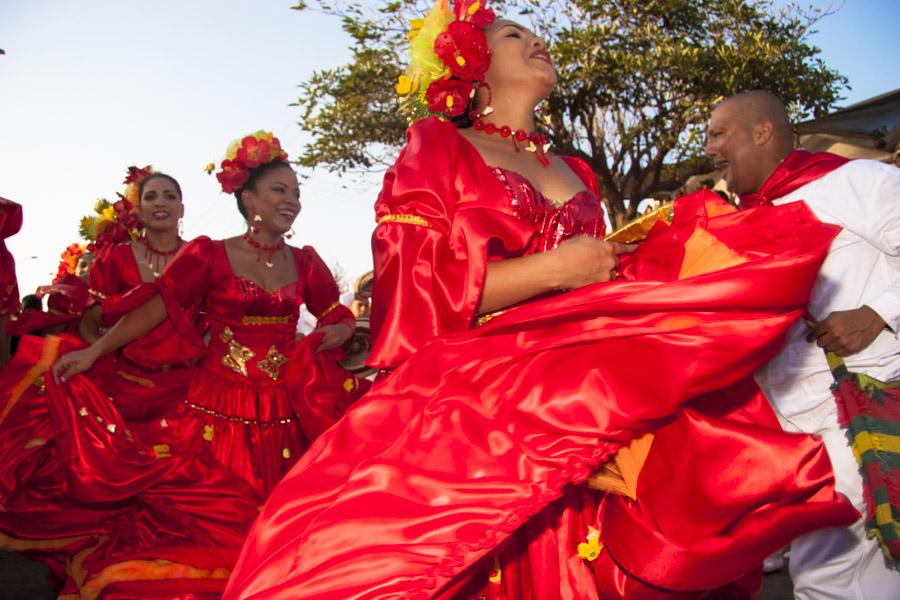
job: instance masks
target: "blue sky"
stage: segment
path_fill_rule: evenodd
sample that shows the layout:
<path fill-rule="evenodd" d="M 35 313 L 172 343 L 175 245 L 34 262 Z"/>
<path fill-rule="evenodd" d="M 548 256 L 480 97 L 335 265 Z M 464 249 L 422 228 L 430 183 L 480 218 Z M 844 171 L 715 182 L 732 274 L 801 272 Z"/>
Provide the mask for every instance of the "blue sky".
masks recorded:
<path fill-rule="evenodd" d="M 297 97 L 297 87 L 313 70 L 341 65 L 349 59 L 348 42 L 336 19 L 315 13 L 291 11 L 289 0 L 98 1 L 0 0 L 0 75 L 0 194 L 24 204 L 24 229 L 7 243 L 16 257 L 22 294 L 49 280 L 64 246 L 77 240 L 77 223 L 99 197 L 113 198 L 129 164 L 151 164 L 178 177 L 185 194 L 185 237 L 207 234 L 215 238 L 239 234 L 244 227 L 231 198 L 220 193 L 214 179 L 201 171 L 206 163 L 219 160 L 230 140 L 257 129 L 273 130 L 293 157 L 307 140 L 296 125 L 298 110 L 287 105 Z M 851 79 L 845 105 L 900 87 L 900 64 L 895 28 L 900 19 L 900 3 L 887 0 L 850 0 L 812 3 L 818 6 L 834 5 L 839 12 L 821 21 L 814 39 L 827 63 Z M 331 266 L 339 262 L 351 279 L 370 268 L 369 241 L 378 176 L 367 182 L 315 170 L 302 186 L 303 207 L 294 242 L 313 245 Z"/>

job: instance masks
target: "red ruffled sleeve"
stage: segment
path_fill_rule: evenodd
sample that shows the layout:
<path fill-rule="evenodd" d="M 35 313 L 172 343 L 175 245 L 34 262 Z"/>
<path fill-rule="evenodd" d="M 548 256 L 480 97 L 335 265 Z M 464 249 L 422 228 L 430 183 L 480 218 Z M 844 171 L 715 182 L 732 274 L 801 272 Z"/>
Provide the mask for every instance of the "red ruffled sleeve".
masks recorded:
<path fill-rule="evenodd" d="M 306 246 L 301 249 L 294 249 L 297 263 L 301 271 L 298 275 L 303 280 L 303 298 L 308 310 L 316 317 L 318 326 L 323 326 L 343 322 L 350 326 L 351 330 L 355 329 L 355 318 L 348 308 L 342 305 L 339 300 L 340 292 L 338 287 L 330 270 L 314 249 L 310 246 Z"/>
<path fill-rule="evenodd" d="M 407 143 L 394 165 L 386 173 L 381 193 L 375 207 L 378 224 L 373 235 L 374 283 L 371 330 L 375 342 L 367 364 L 377 368 L 395 368 L 421 346 L 439 336 L 468 329 L 476 313 L 483 288 L 487 261 L 515 255 L 535 233 L 531 225 L 515 217 L 502 185 L 485 165 L 479 154 L 449 123 L 431 117 L 415 123 L 407 132 Z"/>
<path fill-rule="evenodd" d="M 116 307 L 117 301 L 126 290 L 122 290 L 123 256 L 122 250 L 118 244 L 107 246 L 100 251 L 92 264 L 89 276 L 89 298 L 88 305 L 101 304 L 104 318 L 103 326 L 110 326 L 122 316 L 122 312 Z M 126 249 L 130 252 L 130 245 L 126 244 Z"/>
<path fill-rule="evenodd" d="M 205 347 L 196 326 L 196 318 L 201 305 L 211 285 L 213 273 L 213 262 L 216 250 L 213 240 L 206 236 L 200 236 L 185 245 L 168 265 L 162 274 L 153 285 L 164 301 L 170 321 L 178 333 L 187 339 L 192 339 Z"/>

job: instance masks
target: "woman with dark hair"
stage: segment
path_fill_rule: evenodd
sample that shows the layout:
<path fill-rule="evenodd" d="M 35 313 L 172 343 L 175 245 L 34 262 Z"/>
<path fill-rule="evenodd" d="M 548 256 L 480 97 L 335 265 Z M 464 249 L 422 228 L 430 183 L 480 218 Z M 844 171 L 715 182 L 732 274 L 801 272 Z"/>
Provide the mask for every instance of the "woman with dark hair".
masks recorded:
<path fill-rule="evenodd" d="M 118 319 L 93 344 L 79 351 L 72 337 L 51 338 L 42 346 L 28 345 L 16 371 L 8 374 L 6 393 L 9 415 L 0 425 L 0 492 L 5 510 L 0 512 L 0 546 L 39 553 L 66 584 L 62 591 L 88 597 L 217 597 L 236 558 L 237 547 L 269 490 L 320 432 L 334 422 L 362 388 L 353 376 L 339 367 L 335 350 L 353 330 L 353 316 L 337 302 L 338 289 L 329 271 L 311 248 L 286 247 L 282 235 L 289 230 L 300 209 L 296 177 L 272 135 L 256 134 L 237 142 L 242 153 L 228 156 L 219 179 L 228 176 L 251 224 L 245 235 L 217 242 L 203 236 L 183 246 L 159 277 L 139 265 L 148 245 L 141 241 L 114 246 L 131 279 L 144 281 L 129 293 L 105 297 L 101 317 Z M 160 222 L 180 214 L 180 195 L 172 179 L 160 175 L 148 180 L 140 195 L 145 230 L 149 216 Z M 320 317 L 320 331 L 295 345 L 293 334 L 300 302 L 306 302 Z M 54 369 L 59 380 L 44 372 L 61 353 Z"/>
<path fill-rule="evenodd" d="M 801 316 L 817 269 L 836 230 L 815 220 L 803 205 L 737 212 L 708 192 L 680 199 L 670 226 L 660 221 L 637 250 L 602 241 L 605 220 L 595 177 L 584 161 L 551 153 L 545 135 L 535 129 L 535 106 L 550 94 L 557 76 L 544 40 L 516 22 L 498 19 L 482 3 L 459 0 L 452 9 L 440 0 L 411 35 L 412 63 L 396 88 L 419 118 L 429 111 L 451 120 L 469 111 L 470 128 L 428 116 L 411 124 L 404 149 L 386 176 L 375 209 L 372 365 L 390 372 L 321 437 L 272 493 L 245 545 L 225 594 L 226 599 L 477 598 L 548 600 L 697 597 L 724 586 L 736 597 L 752 595 L 765 557 L 801 532 L 851 521 L 856 512 L 836 494 L 827 456 L 819 440 L 784 433 L 750 377 L 774 353 L 787 328 Z"/>
<path fill-rule="evenodd" d="M 45 375 L 58 351 L 83 345 L 72 333 L 42 338 L 23 336 L 15 357 L 0 378 L 0 488 L 0 548 L 22 551 L 45 562 L 62 584 L 61 593 L 93 598 L 107 593 L 144 598 L 155 598 L 154 586 L 165 592 L 167 579 L 178 581 L 162 597 L 171 598 L 171 589 L 202 594 L 220 587 L 261 499 L 253 488 L 205 453 L 193 453 L 166 423 L 178 414 L 193 374 L 196 348 L 180 343 L 171 325 L 164 323 L 142 338 L 98 362 L 75 386 L 60 387 Z M 146 235 L 143 242 L 124 241 L 138 228 L 130 220 L 132 203 L 124 200 L 111 206 L 118 217 L 84 225 L 95 235 L 91 247 L 101 255 L 91 271 L 95 336 L 99 332 L 98 321 L 112 326 L 135 301 L 126 293 L 155 278 L 151 268 L 161 268 L 166 258 L 146 260 L 148 243 L 167 249 L 181 244 L 176 227 L 182 212 L 180 188 L 171 176 L 130 168 L 126 192 L 141 209 Z M 68 289 L 58 282 L 51 299 Z M 72 274 L 67 276 L 82 285 L 86 297 L 88 286 Z"/>
<path fill-rule="evenodd" d="M 112 206 L 117 217 L 113 222 L 93 223 L 91 248 L 97 255 L 91 267 L 88 280 L 90 301 L 80 321 L 78 332 L 84 341 L 93 343 L 136 305 L 128 293 L 145 283 L 154 282 L 185 243 L 180 232 L 184 209 L 181 186 L 173 176 L 153 170 L 149 165 L 142 168 L 129 166 L 121 201 Z M 172 443 L 172 428 L 162 426 L 183 401 L 193 375 L 195 357 L 185 358 L 173 342 L 175 338 L 170 324 L 164 323 L 145 339 L 140 339 L 105 357 L 94 365 L 89 375 L 90 381 L 115 401 L 118 410 L 133 432 L 149 445 Z M 198 313 L 193 318 L 197 327 L 203 327 Z"/>
<path fill-rule="evenodd" d="M 184 243 L 180 235 L 180 225 L 184 212 L 183 200 L 180 186 L 175 178 L 164 173 L 151 171 L 149 166 L 141 170 L 131 166 L 126 183 L 129 187 L 137 187 L 135 217 L 143 233 L 138 238 L 104 245 L 93 242 L 94 249 L 98 253 L 89 276 L 90 293 L 95 301 L 86 311 L 79 327 L 79 333 L 85 341 L 92 343 L 100 337 L 102 322 L 108 329 L 110 322 L 109 317 L 104 321 L 103 314 L 117 313 L 109 299 L 119 297 L 143 283 L 155 281 Z"/>
<path fill-rule="evenodd" d="M 294 248 L 284 242 L 300 210 L 298 181 L 278 140 L 271 133 L 257 132 L 233 143 L 217 175 L 225 193 L 233 193 L 249 228 L 244 234 L 221 241 L 202 236 L 185 245 L 154 284 L 146 284 L 126 297 L 132 310 L 89 347 L 62 356 L 54 365 L 54 375 L 64 382 L 89 369 L 98 358 L 138 339 L 150 351 L 159 324 L 171 324 L 176 342 L 195 352 L 200 361 L 180 410 L 162 423 L 184 447 L 209 453 L 265 497 L 316 436 L 337 419 L 343 407 L 359 392 L 359 381 L 338 366 L 333 352 L 354 332 L 354 316 L 338 302 L 339 290 L 328 268 L 311 247 Z M 295 347 L 294 335 L 299 305 L 305 302 L 318 319 L 318 330 Z M 202 307 L 209 332 L 208 350 L 195 318 Z"/>

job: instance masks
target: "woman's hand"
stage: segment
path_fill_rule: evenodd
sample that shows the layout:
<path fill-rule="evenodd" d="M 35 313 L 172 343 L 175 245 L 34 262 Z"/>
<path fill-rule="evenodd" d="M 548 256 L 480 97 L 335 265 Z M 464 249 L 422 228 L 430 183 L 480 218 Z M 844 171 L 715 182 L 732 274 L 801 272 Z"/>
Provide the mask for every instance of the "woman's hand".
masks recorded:
<path fill-rule="evenodd" d="M 634 251 L 636 246 L 600 240 L 586 236 L 578 236 L 565 241 L 551 252 L 554 258 L 558 287 L 564 289 L 574 289 L 590 284 L 609 281 L 615 278 L 620 256 Z"/>
<path fill-rule="evenodd" d="M 352 334 L 351 327 L 343 322 L 318 328 L 316 331 L 324 334 L 322 342 L 318 347 L 315 352 L 317 354 L 324 351 L 336 348 L 340 346 L 349 339 Z"/>
<path fill-rule="evenodd" d="M 57 382 L 64 383 L 72 377 L 91 368 L 100 355 L 96 350 L 94 345 L 86 348 L 68 353 L 63 356 L 54 364 L 52 369 L 54 378 Z"/>

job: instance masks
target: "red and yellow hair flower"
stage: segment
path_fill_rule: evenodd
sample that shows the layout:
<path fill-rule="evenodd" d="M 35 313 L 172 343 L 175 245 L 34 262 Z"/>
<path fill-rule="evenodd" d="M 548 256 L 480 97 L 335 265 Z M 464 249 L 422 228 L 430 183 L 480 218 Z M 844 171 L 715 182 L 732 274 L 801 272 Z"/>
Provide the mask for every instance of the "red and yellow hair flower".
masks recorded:
<path fill-rule="evenodd" d="M 74 275 L 79 260 L 86 250 L 86 246 L 82 244 L 74 243 L 66 247 L 60 255 L 60 261 L 56 275 L 53 280 L 54 284 L 60 281 L 66 275 Z"/>
<path fill-rule="evenodd" d="M 410 112 L 412 120 L 434 113 L 451 118 L 463 114 L 478 82 L 482 81 L 490 64 L 490 55 L 484 29 L 496 19 L 493 11 L 485 7 L 486 1 L 455 0 L 452 11 L 447 0 L 438 0 L 424 19 L 411 20 L 412 29 L 407 37 L 410 41 L 410 62 L 396 87 L 402 106 Z"/>
<path fill-rule="evenodd" d="M 263 164 L 276 160 L 285 160 L 289 157 L 282 148 L 279 140 L 273 133 L 261 130 L 234 141 L 229 147 L 217 173 L 216 177 L 225 193 L 233 193 L 243 187 L 250 178 L 250 170 L 258 167 Z M 214 162 L 206 166 L 207 173 L 212 173 L 215 168 Z"/>
<path fill-rule="evenodd" d="M 137 207 L 139 203 L 138 193 L 141 184 L 145 179 L 156 171 L 150 164 L 142 168 L 129 165 L 124 182 L 125 188 L 122 193 L 117 193 L 119 200 L 113 203 L 103 198 L 96 200 L 92 213 L 82 218 L 79 224 L 79 232 L 82 238 L 88 242 L 87 251 L 96 253 L 106 246 L 138 238 L 140 234 L 141 226 L 137 216 Z"/>

